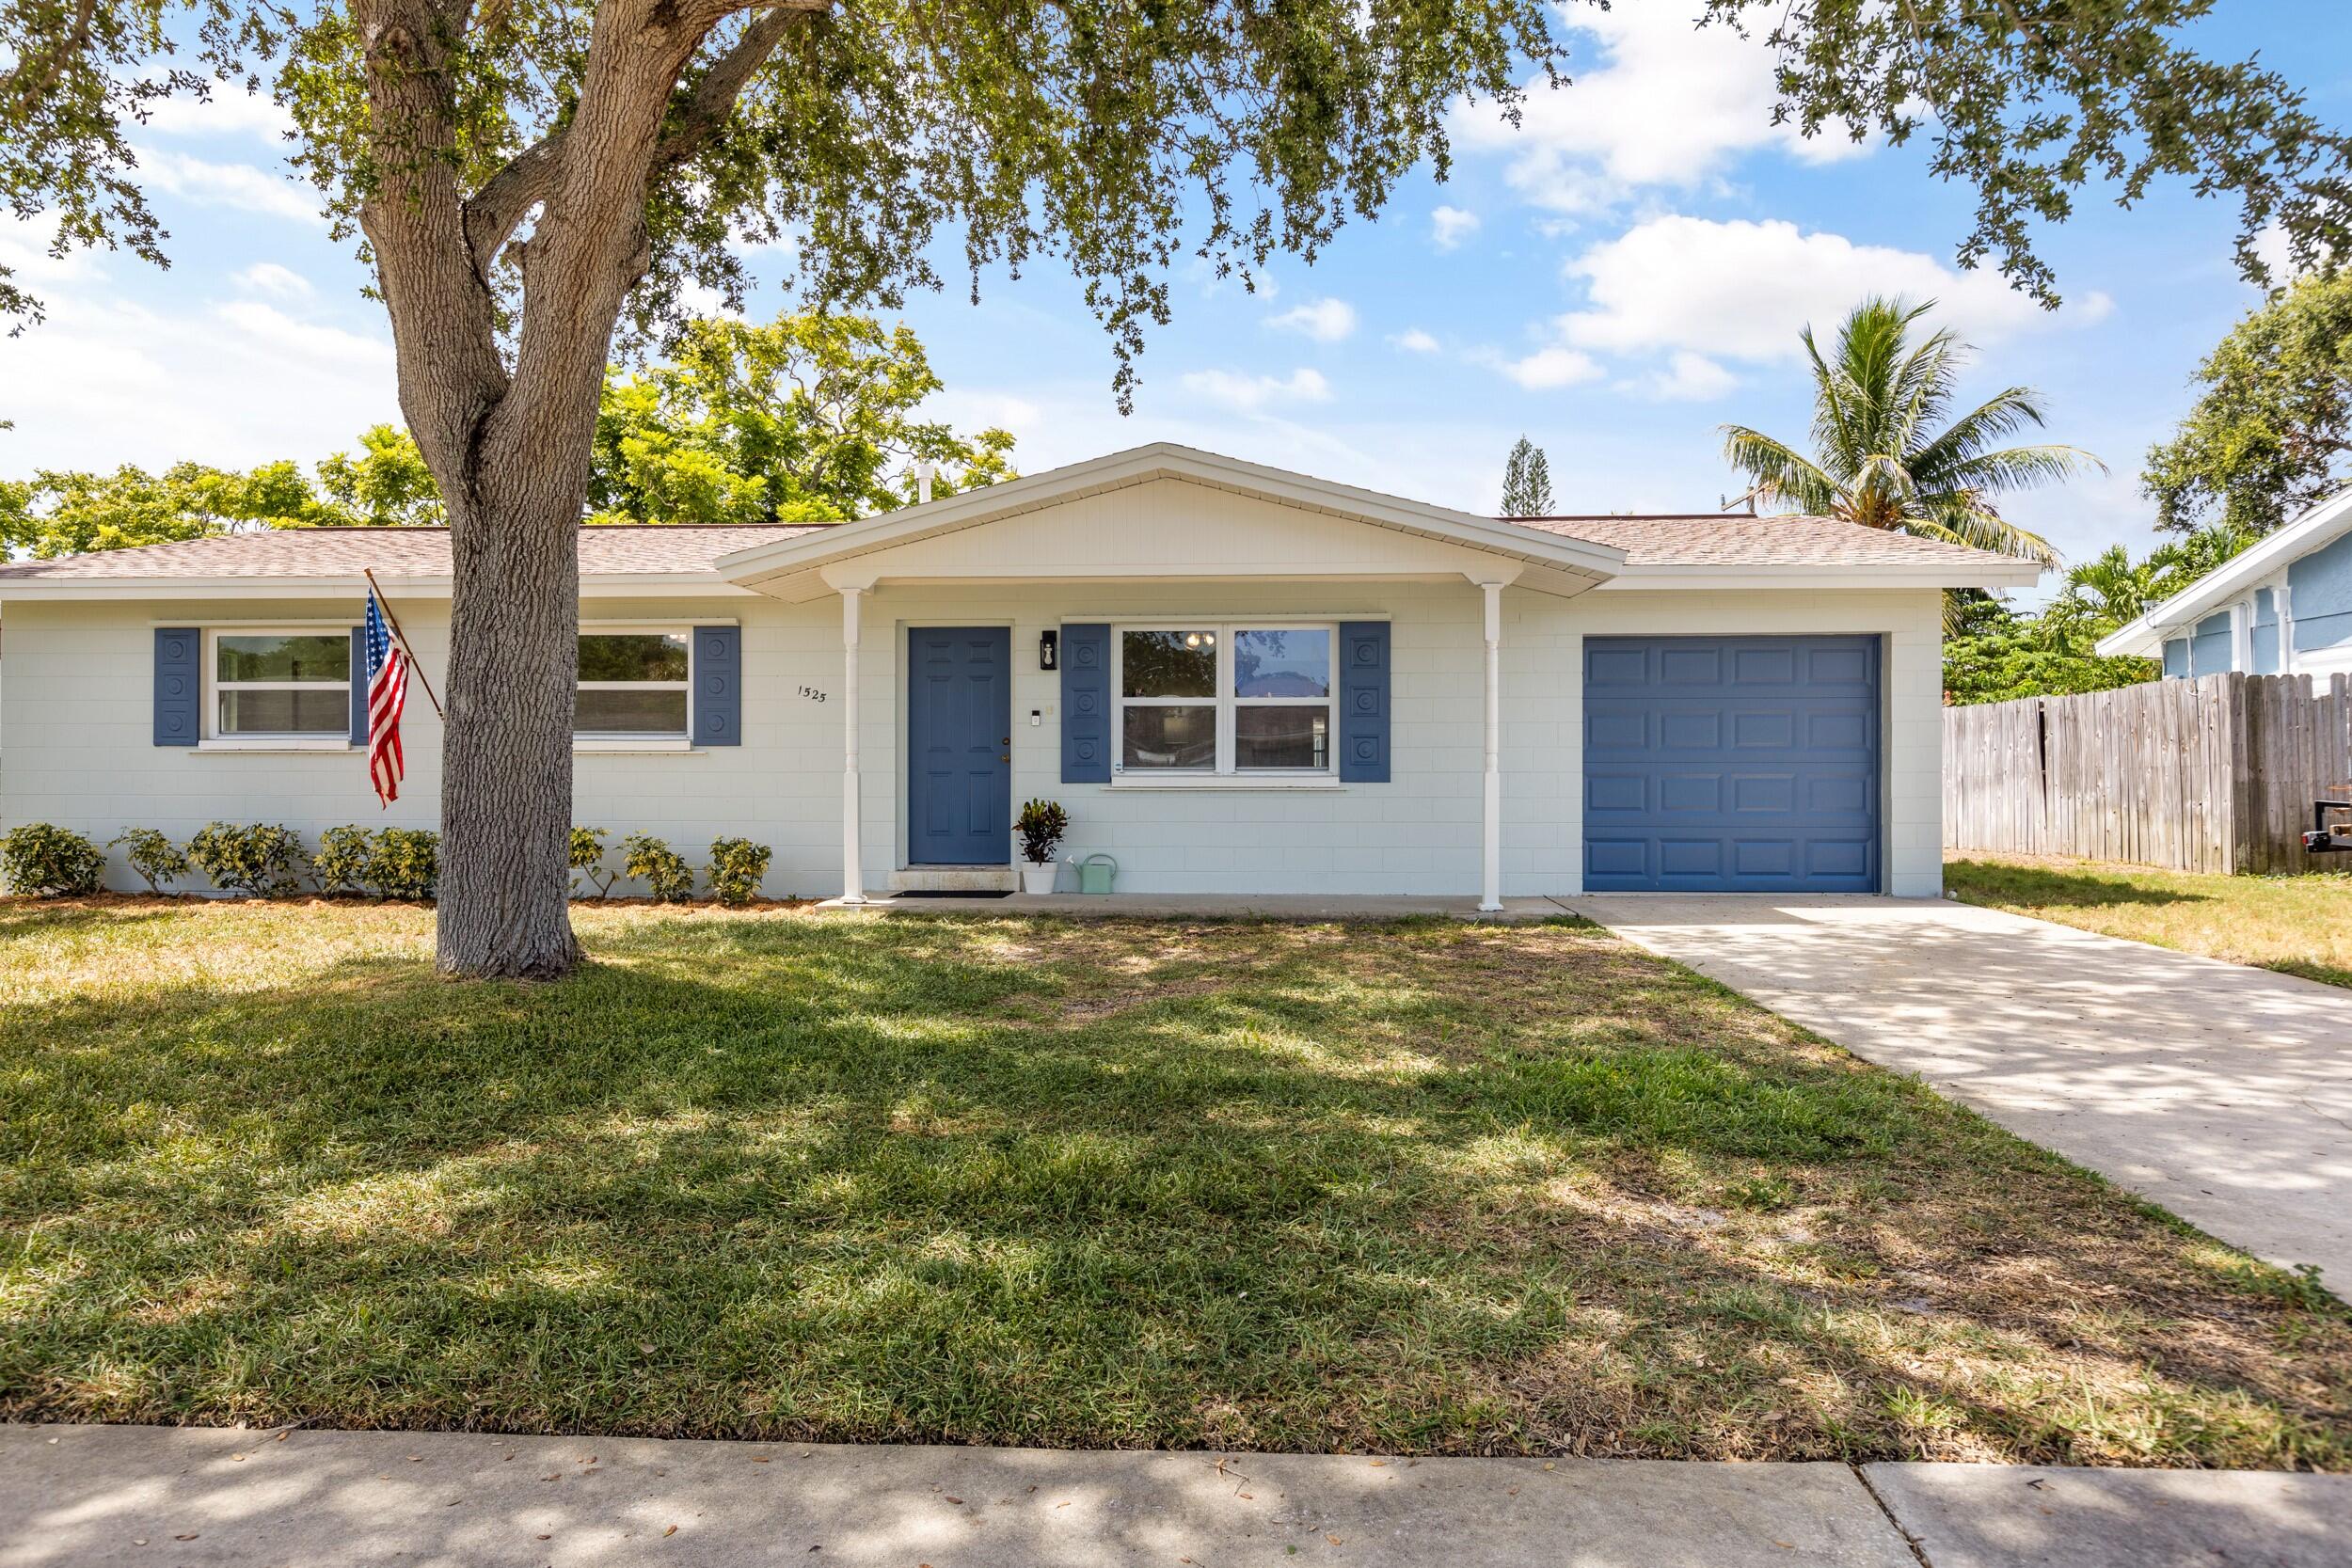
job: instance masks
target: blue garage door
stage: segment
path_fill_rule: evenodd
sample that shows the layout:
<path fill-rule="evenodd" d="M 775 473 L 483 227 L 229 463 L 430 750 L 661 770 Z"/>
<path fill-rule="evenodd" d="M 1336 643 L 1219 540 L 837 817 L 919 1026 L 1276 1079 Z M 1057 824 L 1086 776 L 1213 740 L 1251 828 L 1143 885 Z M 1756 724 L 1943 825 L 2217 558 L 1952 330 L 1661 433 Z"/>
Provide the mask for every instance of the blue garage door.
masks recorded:
<path fill-rule="evenodd" d="M 1708 638 L 1588 638 L 1585 642 L 1585 886 L 1588 891 L 1876 892 L 1879 885 L 1879 647 L 1868 637 Z"/>

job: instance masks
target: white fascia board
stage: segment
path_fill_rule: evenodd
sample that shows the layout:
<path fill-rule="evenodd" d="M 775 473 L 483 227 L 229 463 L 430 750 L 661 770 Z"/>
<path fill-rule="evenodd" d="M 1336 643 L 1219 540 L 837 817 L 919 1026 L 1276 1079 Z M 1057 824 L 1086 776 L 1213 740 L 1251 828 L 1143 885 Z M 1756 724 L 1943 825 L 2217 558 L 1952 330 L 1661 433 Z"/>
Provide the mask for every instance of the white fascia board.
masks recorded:
<path fill-rule="evenodd" d="M 2352 491 L 2346 491 L 2312 508 L 2300 517 L 2220 565 L 2181 592 L 2101 640 L 2094 650 L 2102 657 L 2157 657 L 2169 637 L 2224 609 L 2233 599 L 2266 583 L 2296 560 L 2352 531 Z"/>
<path fill-rule="evenodd" d="M 363 576 L 324 578 L 197 578 L 182 577 L 0 579 L 0 601 L 60 600 L 240 599 L 277 600 L 364 596 L 369 584 Z M 580 590 L 581 597 L 756 597 L 760 595 L 714 574 L 601 574 L 582 577 Z M 394 578 L 378 576 L 388 597 L 406 595 L 434 599 L 451 597 L 453 586 L 449 577 Z"/>
<path fill-rule="evenodd" d="M 1627 567 L 1619 576 L 1597 585 L 1600 592 L 1752 590 L 1902 590 L 2033 586 L 2043 569 L 2030 562 L 1995 560 L 1981 563 L 1971 562 L 1947 566 L 1778 564 L 1734 566 L 1718 563 L 1690 564 L 1647 564 Z"/>
<path fill-rule="evenodd" d="M 1155 443 L 767 545 L 754 546 L 719 559 L 717 569 L 733 582 L 762 580 L 1109 490 L 1164 478 L 1186 480 L 1602 578 L 1623 568 L 1624 552 L 1588 542 L 1520 529 L 1507 523 L 1168 443 Z"/>

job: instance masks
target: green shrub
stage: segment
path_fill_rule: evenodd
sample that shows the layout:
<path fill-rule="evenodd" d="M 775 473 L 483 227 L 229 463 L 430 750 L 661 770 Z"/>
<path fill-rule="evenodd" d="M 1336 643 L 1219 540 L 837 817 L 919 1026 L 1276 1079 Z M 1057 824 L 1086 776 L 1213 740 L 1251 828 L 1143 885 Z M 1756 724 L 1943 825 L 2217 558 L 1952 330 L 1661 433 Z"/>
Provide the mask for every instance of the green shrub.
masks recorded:
<path fill-rule="evenodd" d="M 320 847 L 311 863 L 312 872 L 322 894 L 363 893 L 368 885 L 371 853 L 369 831 L 354 824 L 326 830 L 321 834 Z"/>
<path fill-rule="evenodd" d="M 607 830 L 574 826 L 570 833 L 569 866 L 579 872 L 599 899 L 609 897 L 612 888 L 618 878 L 605 863 Z"/>
<path fill-rule="evenodd" d="M 1069 827 L 1069 818 L 1066 809 L 1057 802 L 1034 798 L 1023 807 L 1014 825 L 1021 835 L 1024 859 L 1036 865 L 1051 864 Z"/>
<path fill-rule="evenodd" d="M 190 864 L 185 852 L 160 831 L 149 828 L 130 828 L 108 846 L 123 846 L 128 864 L 144 879 L 151 893 L 162 894 L 166 883 L 189 872 Z"/>
<path fill-rule="evenodd" d="M 261 897 L 296 891 L 307 862 L 298 835 L 286 826 L 265 824 L 233 825 L 214 821 L 199 832 L 187 846 L 188 859 L 220 889 Z"/>
<path fill-rule="evenodd" d="M 86 836 L 47 823 L 30 823 L 0 834 L 0 872 L 12 891 L 47 896 L 82 895 L 101 891 L 104 852 Z"/>
<path fill-rule="evenodd" d="M 372 890 L 383 898 L 428 901 L 435 896 L 437 884 L 439 834 L 432 830 L 387 828 L 375 834 L 368 863 L 368 880 Z"/>
<path fill-rule="evenodd" d="M 641 833 L 628 835 L 621 845 L 625 853 L 624 875 L 644 880 L 657 903 L 683 902 L 691 896 L 695 876 L 688 863 L 662 840 Z"/>
<path fill-rule="evenodd" d="M 750 903 L 757 896 L 772 855 L 771 847 L 740 838 L 722 837 L 711 843 L 707 874 L 711 893 L 722 905 L 737 908 Z"/>

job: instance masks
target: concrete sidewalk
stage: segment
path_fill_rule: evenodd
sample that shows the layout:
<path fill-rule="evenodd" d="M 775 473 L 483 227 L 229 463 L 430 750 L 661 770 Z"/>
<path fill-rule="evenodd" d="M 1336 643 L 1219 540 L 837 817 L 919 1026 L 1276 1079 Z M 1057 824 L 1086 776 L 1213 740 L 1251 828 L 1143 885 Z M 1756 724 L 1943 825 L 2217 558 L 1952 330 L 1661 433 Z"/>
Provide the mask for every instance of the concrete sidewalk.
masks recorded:
<path fill-rule="evenodd" d="M 834 1446 L 306 1431 L 274 1433 L 199 1428 L 0 1426 L 0 1568 L 399 1563 L 410 1568 L 659 1563 L 668 1568 L 788 1562 L 879 1568 L 1101 1568 L 1328 1563 L 1372 1568 L 1991 1568 L 1997 1563 L 2143 1568 L 2225 1563 L 2283 1568 L 2342 1568 L 2352 1535 L 2352 1479 L 2255 1473 L 2038 1470 L 2020 1467 L 1507 1460 Z"/>
<path fill-rule="evenodd" d="M 1949 900 L 1649 895 L 1591 895 L 1565 902 L 1640 945 L 1684 963 L 1869 1060 L 1911 1073 L 2026 1138 L 2097 1171 L 2227 1242 L 2280 1265 L 2314 1264 L 2336 1292 L 2352 1292 L 2352 997 L 2342 989 Z"/>

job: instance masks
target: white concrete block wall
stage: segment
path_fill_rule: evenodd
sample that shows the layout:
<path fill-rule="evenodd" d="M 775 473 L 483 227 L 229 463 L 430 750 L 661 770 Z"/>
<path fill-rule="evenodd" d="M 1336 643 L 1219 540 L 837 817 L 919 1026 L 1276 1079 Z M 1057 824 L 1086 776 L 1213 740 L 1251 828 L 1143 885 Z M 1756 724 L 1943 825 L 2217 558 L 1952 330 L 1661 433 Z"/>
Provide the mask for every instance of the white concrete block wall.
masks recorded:
<path fill-rule="evenodd" d="M 1126 891 L 1472 895 L 1479 885 L 1482 655 L 1479 591 L 1459 578 L 1448 581 L 1052 583 L 941 587 L 884 585 L 866 598 L 861 645 L 862 833 L 866 886 L 881 889 L 903 861 L 902 667 L 909 626 L 1009 625 L 1014 666 L 1011 800 L 1060 799 L 1074 819 L 1066 853 L 1111 852 Z M 155 626 L 357 620 L 356 602 L 10 602 L 7 608 L 8 681 L 0 690 L 0 825 L 50 820 L 106 840 L 132 824 L 183 837 L 210 819 L 283 821 L 309 836 L 341 822 L 431 827 L 438 815 L 440 729 L 421 692 L 412 693 L 404 728 L 409 775 L 397 806 L 378 812 L 358 753 L 217 752 L 151 745 L 151 640 Z M 1059 782 L 1059 676 L 1037 669 L 1038 633 L 1068 620 L 1182 617 L 1389 618 L 1392 624 L 1392 783 L 1322 790 L 1152 790 Z M 1581 639 L 1588 634 L 1867 633 L 1885 640 L 1884 809 L 1890 892 L 1928 896 L 1940 890 L 1940 620 L 1935 591 L 1673 593 L 1599 590 L 1570 600 L 1514 588 L 1504 594 L 1502 796 L 1505 894 L 1570 894 L 1581 890 Z M 738 833 L 774 847 L 771 893 L 828 895 L 838 891 L 843 665 L 838 599 L 801 604 L 733 596 L 705 600 L 589 600 L 586 621 L 691 625 L 733 619 L 744 628 L 743 745 L 682 752 L 577 755 L 575 821 L 662 835 L 699 865 L 712 837 Z M 446 604 L 416 597 L 396 605 L 429 674 L 446 668 Z M 138 885 L 118 858 L 109 884 Z"/>

